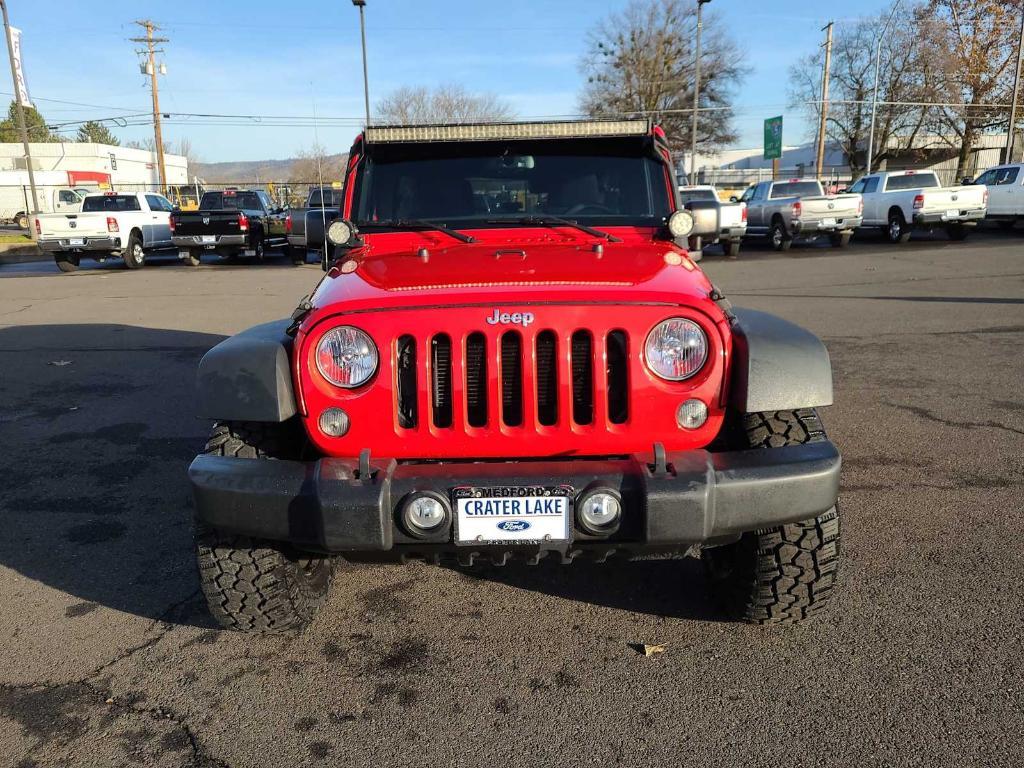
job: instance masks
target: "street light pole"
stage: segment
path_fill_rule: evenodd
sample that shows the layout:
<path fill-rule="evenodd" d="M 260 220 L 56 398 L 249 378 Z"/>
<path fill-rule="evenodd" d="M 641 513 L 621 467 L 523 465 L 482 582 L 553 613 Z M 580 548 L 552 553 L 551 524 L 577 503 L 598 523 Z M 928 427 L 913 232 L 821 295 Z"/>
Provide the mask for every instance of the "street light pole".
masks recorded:
<path fill-rule="evenodd" d="M 870 174 L 872 170 L 872 163 L 874 147 L 874 140 L 880 73 L 880 55 L 881 45 L 896 12 L 903 0 L 897 0 L 879 36 L 876 44 L 874 82 L 868 147 L 866 161 L 866 173 Z"/>
<path fill-rule="evenodd" d="M 0 0 L 0 7 L 2 13 L 17 108 L 16 110 L 19 129 L 21 134 L 32 198 L 32 214 L 39 213 L 39 208 L 27 128 L 24 113 L 24 107 L 14 54 L 12 35 L 10 29 L 7 6 L 5 0 Z"/>
<path fill-rule="evenodd" d="M 353 5 L 359 8 L 361 41 L 363 70 L 364 88 L 365 115 L 366 125 L 370 125 L 370 108 L 369 99 L 367 58 L 365 32 L 365 24 L 364 9 L 366 4 L 366 0 L 352 0 Z"/>
<path fill-rule="evenodd" d="M 695 57 L 695 79 L 693 99 L 690 169 L 689 184 L 696 184 L 696 158 L 699 97 L 701 77 L 701 48 L 702 14 L 703 5 L 712 0 L 697 0 L 697 11 Z"/>
<path fill-rule="evenodd" d="M 1024 2 L 1022 2 L 1021 15 L 1021 27 L 1018 40 L 1018 50 L 1017 65 L 1015 73 L 1013 92 L 1008 128 L 1008 134 L 1003 163 L 1012 162 L 1015 139 L 1015 128 L 1018 103 L 1021 68 L 1024 63 Z"/>

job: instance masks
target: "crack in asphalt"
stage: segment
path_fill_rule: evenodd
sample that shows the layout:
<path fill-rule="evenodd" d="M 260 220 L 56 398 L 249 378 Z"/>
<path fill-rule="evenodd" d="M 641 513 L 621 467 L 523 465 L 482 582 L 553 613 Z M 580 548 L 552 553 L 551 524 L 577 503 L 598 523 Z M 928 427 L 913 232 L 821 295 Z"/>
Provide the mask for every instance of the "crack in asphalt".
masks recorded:
<path fill-rule="evenodd" d="M 1020 435 L 1024 435 L 1024 430 L 1019 429 L 992 421 L 982 422 L 955 421 L 951 419 L 947 419 L 936 415 L 929 410 L 919 406 L 903 405 L 886 401 L 885 405 L 908 412 L 919 418 L 955 428 L 962 429 L 971 429 L 988 428 L 1001 430 Z"/>

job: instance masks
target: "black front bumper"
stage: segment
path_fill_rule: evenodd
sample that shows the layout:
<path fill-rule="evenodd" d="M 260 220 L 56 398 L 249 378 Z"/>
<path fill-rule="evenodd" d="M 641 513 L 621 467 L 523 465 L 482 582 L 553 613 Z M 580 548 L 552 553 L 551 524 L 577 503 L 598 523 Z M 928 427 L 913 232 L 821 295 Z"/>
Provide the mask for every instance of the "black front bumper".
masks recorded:
<path fill-rule="evenodd" d="M 470 556 L 473 550 L 522 550 L 524 545 L 478 546 L 455 545 L 451 524 L 425 539 L 406 534 L 399 521 L 403 499 L 415 491 L 433 491 L 450 499 L 455 486 L 489 487 L 570 485 L 577 495 L 600 486 L 618 492 L 623 502 L 622 522 L 615 534 L 595 537 L 574 526 L 571 540 L 524 547 L 559 551 L 564 556 L 587 549 L 635 552 L 679 551 L 695 544 L 729 540 L 744 532 L 814 517 L 834 506 L 837 498 L 841 458 L 832 442 L 820 442 L 800 446 L 719 453 L 700 450 L 667 454 L 664 469 L 653 464 L 654 456 L 635 455 L 623 458 L 493 462 L 399 463 L 393 460 L 370 460 L 368 473 L 361 472 L 358 460 L 327 458 L 309 462 L 255 460 L 203 455 L 193 461 L 188 472 L 199 520 L 219 530 L 284 542 L 323 552 L 391 553 L 431 557 L 447 551 Z"/>

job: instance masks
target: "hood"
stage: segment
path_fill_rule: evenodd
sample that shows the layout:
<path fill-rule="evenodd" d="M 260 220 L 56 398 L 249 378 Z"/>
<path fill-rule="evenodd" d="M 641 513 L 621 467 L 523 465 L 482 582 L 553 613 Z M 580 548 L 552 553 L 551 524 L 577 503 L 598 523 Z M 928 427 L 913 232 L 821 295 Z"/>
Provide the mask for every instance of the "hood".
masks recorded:
<path fill-rule="evenodd" d="M 325 276 L 311 299 L 317 314 L 395 307 L 487 303 L 515 304 L 538 302 L 664 303 L 694 305 L 709 303 L 711 284 L 681 248 L 668 241 L 653 240 L 653 231 L 610 229 L 622 242 L 610 242 L 579 233 L 518 228 L 472 232 L 475 243 L 462 243 L 439 232 L 389 233 L 366 236 L 366 245 L 351 252 Z"/>

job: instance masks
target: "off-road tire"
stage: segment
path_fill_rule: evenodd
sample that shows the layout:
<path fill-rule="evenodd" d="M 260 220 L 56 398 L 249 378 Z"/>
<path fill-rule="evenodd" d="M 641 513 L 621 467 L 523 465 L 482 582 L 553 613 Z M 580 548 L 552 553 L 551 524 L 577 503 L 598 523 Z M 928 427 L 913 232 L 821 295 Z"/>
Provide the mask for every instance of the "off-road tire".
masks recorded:
<path fill-rule="evenodd" d="M 962 224 L 951 224 L 946 227 L 948 237 L 953 241 L 962 241 L 966 239 L 969 233 L 970 229 Z"/>
<path fill-rule="evenodd" d="M 59 270 L 66 273 L 74 272 L 78 269 L 80 262 L 79 257 L 69 254 L 59 254 L 55 256 L 55 263 Z"/>
<path fill-rule="evenodd" d="M 730 259 L 735 259 L 739 256 L 741 248 L 741 240 L 738 239 L 732 240 L 723 243 L 723 250 L 726 257 Z"/>
<path fill-rule="evenodd" d="M 787 251 L 791 248 L 793 240 L 787 231 L 785 226 L 781 220 L 777 219 L 771 223 L 769 234 L 769 240 L 774 250 L 779 252 L 783 252 Z"/>
<path fill-rule="evenodd" d="M 189 249 L 186 253 L 184 260 L 186 264 L 193 267 L 197 267 L 201 265 L 201 257 L 202 251 L 197 249 Z"/>
<path fill-rule="evenodd" d="M 128 269 L 136 269 L 143 266 L 145 257 L 143 249 L 142 237 L 136 232 L 132 232 L 129 236 L 127 244 L 122 254 L 122 258 L 125 265 Z"/>
<path fill-rule="evenodd" d="M 853 235 L 853 232 L 836 232 L 830 234 L 830 241 L 832 246 L 836 248 L 847 248 Z"/>
<path fill-rule="evenodd" d="M 736 542 L 703 550 L 702 557 L 713 588 L 727 615 L 752 624 L 798 623 L 818 612 L 827 604 L 835 587 L 840 546 L 840 522 L 838 508 L 834 507 L 815 518 L 746 533 Z M 822 441 L 827 438 L 814 408 L 801 410 L 746 414 L 742 418 L 740 447 L 767 449 Z"/>
<path fill-rule="evenodd" d="M 912 232 L 901 211 L 890 211 L 887 221 L 888 221 L 888 226 L 882 229 L 890 243 L 897 244 L 903 244 L 909 241 Z"/>
<path fill-rule="evenodd" d="M 213 617 L 225 628 L 249 632 L 284 633 L 299 631 L 311 621 L 327 597 L 333 576 L 334 564 L 331 558 L 297 551 L 285 543 L 262 540 L 215 530 L 197 521 L 195 532 L 195 545 L 201 586 Z M 216 424 L 204 450 L 205 454 L 259 460 L 269 460 L 296 456 L 295 425 L 243 422 L 224 422 Z"/>

